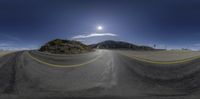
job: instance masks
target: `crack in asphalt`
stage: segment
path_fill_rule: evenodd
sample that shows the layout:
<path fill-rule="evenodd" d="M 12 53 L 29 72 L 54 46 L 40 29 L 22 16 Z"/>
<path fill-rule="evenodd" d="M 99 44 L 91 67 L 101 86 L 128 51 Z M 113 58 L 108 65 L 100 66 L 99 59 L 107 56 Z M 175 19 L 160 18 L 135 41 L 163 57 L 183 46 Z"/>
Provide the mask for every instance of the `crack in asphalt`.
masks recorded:
<path fill-rule="evenodd" d="M 6 93 L 13 93 L 17 92 L 15 91 L 16 87 L 15 89 L 16 81 L 16 75 L 17 69 L 16 71 L 17 64 L 18 60 L 17 62 L 19 56 L 21 55 L 21 52 L 17 53 L 16 53 L 12 55 L 6 63 L 1 66 L 0 73 L 1 77 L 0 78 L 1 83 L 0 85 L 0 89 L 1 87 L 3 91 L 1 92 Z"/>
<path fill-rule="evenodd" d="M 102 74 L 103 78 L 102 76 L 101 82 L 97 85 L 103 86 L 105 88 L 112 88 L 112 87 L 117 85 L 117 81 L 116 72 L 114 61 L 115 63 L 115 61 L 113 57 L 111 57 L 112 55 L 111 56 L 109 52 L 106 56 L 107 57 L 109 57 L 109 60 L 107 60 L 105 68 Z"/>

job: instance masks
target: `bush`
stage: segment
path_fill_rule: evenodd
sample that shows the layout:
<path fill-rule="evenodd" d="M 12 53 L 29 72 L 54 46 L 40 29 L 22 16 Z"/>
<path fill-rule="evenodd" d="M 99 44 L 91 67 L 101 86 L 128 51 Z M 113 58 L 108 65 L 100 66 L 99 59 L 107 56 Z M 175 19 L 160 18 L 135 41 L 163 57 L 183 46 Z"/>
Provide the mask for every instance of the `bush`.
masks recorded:
<path fill-rule="evenodd" d="M 39 49 L 39 51 L 44 52 L 46 52 L 56 54 L 70 54 L 68 53 L 72 54 L 86 52 L 88 52 L 92 50 L 90 47 L 78 41 L 70 40 L 54 39 L 56 40 L 53 40 L 48 42 Z"/>

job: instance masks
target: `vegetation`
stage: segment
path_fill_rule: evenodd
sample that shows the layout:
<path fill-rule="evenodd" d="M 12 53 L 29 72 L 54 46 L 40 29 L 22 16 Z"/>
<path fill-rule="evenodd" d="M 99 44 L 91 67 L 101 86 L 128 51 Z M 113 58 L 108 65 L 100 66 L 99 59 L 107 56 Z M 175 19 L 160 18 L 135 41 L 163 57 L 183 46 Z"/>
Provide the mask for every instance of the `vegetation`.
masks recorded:
<path fill-rule="evenodd" d="M 50 41 L 48 42 L 39 49 L 39 51 L 44 52 L 56 54 L 75 54 L 87 52 L 92 51 L 92 48 L 107 49 L 121 49 L 138 50 L 155 50 L 151 47 L 145 46 L 140 46 L 125 42 L 119 41 L 115 41 L 109 40 L 95 44 L 89 45 L 89 46 L 82 43 L 78 41 L 70 40 L 55 39 L 55 40 Z"/>
<path fill-rule="evenodd" d="M 75 54 L 87 52 L 92 51 L 92 49 L 88 46 L 78 41 L 70 40 L 55 39 L 55 40 L 50 41 L 44 45 L 38 50 L 40 51 L 49 53 L 58 54 Z"/>

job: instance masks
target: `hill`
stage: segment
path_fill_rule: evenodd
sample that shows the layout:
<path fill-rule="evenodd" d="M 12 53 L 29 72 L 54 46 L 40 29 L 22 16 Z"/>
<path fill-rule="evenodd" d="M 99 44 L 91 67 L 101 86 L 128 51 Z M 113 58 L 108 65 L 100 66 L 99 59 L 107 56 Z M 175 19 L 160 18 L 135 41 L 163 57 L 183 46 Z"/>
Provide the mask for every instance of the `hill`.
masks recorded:
<path fill-rule="evenodd" d="M 138 50 L 155 50 L 151 47 L 147 46 L 140 46 L 125 42 L 120 41 L 116 41 L 109 40 L 105 41 L 95 44 L 89 45 L 91 48 L 95 48 L 106 49 L 123 49 Z"/>
<path fill-rule="evenodd" d="M 78 41 L 70 40 L 55 39 L 55 40 L 50 41 L 45 44 L 42 46 L 41 47 L 39 50 L 39 51 L 44 52 L 56 54 L 74 54 L 86 52 L 92 51 L 92 49 L 88 46 Z"/>

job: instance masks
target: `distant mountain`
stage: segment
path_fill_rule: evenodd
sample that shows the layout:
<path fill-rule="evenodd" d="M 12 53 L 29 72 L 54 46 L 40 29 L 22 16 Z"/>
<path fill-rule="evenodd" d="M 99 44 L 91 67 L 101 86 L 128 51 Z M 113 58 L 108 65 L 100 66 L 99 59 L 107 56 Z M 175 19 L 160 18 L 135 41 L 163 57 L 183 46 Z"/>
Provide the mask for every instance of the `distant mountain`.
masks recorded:
<path fill-rule="evenodd" d="M 136 45 L 126 42 L 119 41 L 107 40 L 108 41 L 104 41 L 96 44 L 88 45 L 92 48 L 96 48 L 105 49 L 123 49 L 138 50 L 155 50 L 151 47 L 147 46 L 140 46 Z"/>
<path fill-rule="evenodd" d="M 55 39 L 55 40 L 50 41 L 45 44 L 42 46 L 41 47 L 39 50 L 40 51 L 49 53 L 58 54 L 72 54 L 79 53 L 88 52 L 92 50 L 90 47 L 78 41 L 70 40 Z"/>
<path fill-rule="evenodd" d="M 42 46 L 41 47 L 39 50 L 39 51 L 48 53 L 59 54 L 71 54 L 82 53 L 92 51 L 93 48 L 108 49 L 121 49 L 138 50 L 155 50 L 151 47 L 145 46 L 140 46 L 125 42 L 119 41 L 115 41 L 109 40 L 105 41 L 95 44 L 90 45 L 86 45 L 78 41 L 70 40 L 55 39 L 53 40 L 48 42 Z"/>

